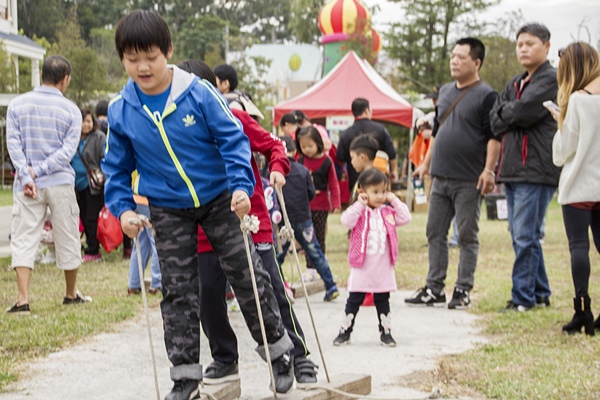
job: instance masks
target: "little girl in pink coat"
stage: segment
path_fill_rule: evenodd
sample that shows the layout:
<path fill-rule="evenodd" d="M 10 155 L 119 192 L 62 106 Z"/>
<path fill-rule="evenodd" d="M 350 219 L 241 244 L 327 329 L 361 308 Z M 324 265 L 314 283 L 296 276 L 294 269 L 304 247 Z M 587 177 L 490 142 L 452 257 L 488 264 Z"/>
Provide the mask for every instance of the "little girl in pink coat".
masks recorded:
<path fill-rule="evenodd" d="M 362 172 L 358 179 L 358 200 L 342 213 L 341 220 L 343 225 L 351 229 L 350 244 L 348 258 L 351 268 L 348 284 L 349 295 L 345 308 L 345 316 L 338 336 L 334 341 L 334 345 L 349 344 L 356 315 L 367 293 L 374 292 L 374 301 L 379 321 L 380 340 L 384 346 L 395 346 L 396 342 L 391 335 L 391 323 L 389 299 L 390 292 L 397 290 L 394 267 L 398 251 L 398 243 L 396 227 L 406 225 L 412 220 L 408 207 L 392 193 L 388 191 L 388 178 L 377 169 L 370 169 Z"/>

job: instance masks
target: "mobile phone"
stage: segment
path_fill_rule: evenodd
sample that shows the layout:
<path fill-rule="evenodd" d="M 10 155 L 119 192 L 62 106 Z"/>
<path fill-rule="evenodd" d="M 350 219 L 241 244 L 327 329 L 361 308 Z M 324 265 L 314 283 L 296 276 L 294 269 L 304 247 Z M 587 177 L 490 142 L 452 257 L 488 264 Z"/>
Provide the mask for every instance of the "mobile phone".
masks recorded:
<path fill-rule="evenodd" d="M 552 109 L 558 111 L 560 111 L 560 107 L 557 104 L 550 100 L 543 102 L 543 106 L 547 108 L 548 109 Z"/>

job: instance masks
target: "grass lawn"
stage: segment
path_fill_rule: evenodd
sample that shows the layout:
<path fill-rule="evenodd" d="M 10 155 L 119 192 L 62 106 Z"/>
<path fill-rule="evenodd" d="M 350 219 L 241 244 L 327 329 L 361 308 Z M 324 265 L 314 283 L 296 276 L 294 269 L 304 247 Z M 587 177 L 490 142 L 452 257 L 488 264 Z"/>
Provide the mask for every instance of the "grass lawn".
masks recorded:
<path fill-rule="evenodd" d="M 0 207 L 4 206 L 8 206 L 12 205 L 13 201 L 13 195 L 12 188 L 8 189 L 0 189 Z"/>
<path fill-rule="evenodd" d="M 564 231 L 560 206 L 554 201 L 549 208 L 544 253 L 553 294 L 551 308 L 523 313 L 498 314 L 498 310 L 510 299 L 512 262 L 514 258 L 506 221 L 487 221 L 483 205 L 480 232 L 481 245 L 470 312 L 479 315 L 482 333 L 489 339 L 489 343 L 463 354 L 441 358 L 437 371 L 420 373 L 398 378 L 399 384 L 429 391 L 434 386 L 439 386 L 450 396 L 466 395 L 477 398 L 512 399 L 600 399 L 600 337 L 589 338 L 583 335 L 568 336 L 561 334 L 561 325 L 571 319 L 573 288 L 571 279 L 568 247 Z M 114 329 L 115 324 L 142 312 L 140 297 L 126 297 L 128 263 L 123 262 L 118 251 L 96 264 L 83 266 L 80 271 L 79 288 L 94 298 L 94 302 L 84 307 L 63 307 L 64 283 L 62 273 L 53 266 L 37 266 L 32 275 L 31 304 L 33 312 L 31 318 L 0 315 L 0 388 L 19 378 L 20 371 L 34 358 L 70 345 L 90 335 Z M 428 266 L 425 233 L 426 213 L 413 214 L 413 223 L 399 230 L 399 258 L 396 270 L 398 285 L 404 289 L 414 290 L 424 284 Z M 346 229 L 341 227 L 338 214 L 330 216 L 327 255 L 338 282 L 344 283 L 348 275 Z M 7 307 L 16 299 L 15 273 L 8 269 L 9 259 L 0 261 L 0 305 Z M 600 309 L 600 258 L 596 252 L 592 257 L 591 294 L 596 317 Z M 459 251 L 452 249 L 450 257 L 446 294 L 451 297 Z M 402 314 L 393 310 L 398 329 L 411 329 L 402 325 Z M 287 263 L 283 271 L 289 279 L 290 269 Z M 152 306 L 158 306 L 159 299 L 151 298 Z"/>

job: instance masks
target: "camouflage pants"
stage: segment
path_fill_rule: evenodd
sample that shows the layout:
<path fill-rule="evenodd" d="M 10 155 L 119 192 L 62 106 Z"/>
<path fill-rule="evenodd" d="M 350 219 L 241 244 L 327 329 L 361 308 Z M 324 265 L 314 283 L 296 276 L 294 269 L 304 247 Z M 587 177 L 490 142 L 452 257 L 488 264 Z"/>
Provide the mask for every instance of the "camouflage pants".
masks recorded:
<path fill-rule="evenodd" d="M 164 331 L 164 339 L 168 357 L 173 365 L 171 369 L 171 380 L 201 379 L 201 367 L 199 361 L 200 322 L 199 317 L 199 287 L 197 267 L 198 224 L 202 227 L 215 252 L 219 257 L 221 265 L 235 292 L 247 325 L 254 340 L 259 344 L 257 350 L 264 360 L 264 349 L 257 311 L 243 238 L 238 217 L 229 209 L 231 197 L 227 190 L 209 203 L 195 209 L 174 209 L 162 207 L 150 206 L 152 220 L 156 235 L 155 240 L 161 268 L 163 299 L 161 303 Z M 254 267 L 261 308 L 271 357 L 275 359 L 291 349 L 292 343 L 283 326 L 278 307 L 268 275 L 264 268 L 251 239 L 249 239 L 252 263 Z"/>

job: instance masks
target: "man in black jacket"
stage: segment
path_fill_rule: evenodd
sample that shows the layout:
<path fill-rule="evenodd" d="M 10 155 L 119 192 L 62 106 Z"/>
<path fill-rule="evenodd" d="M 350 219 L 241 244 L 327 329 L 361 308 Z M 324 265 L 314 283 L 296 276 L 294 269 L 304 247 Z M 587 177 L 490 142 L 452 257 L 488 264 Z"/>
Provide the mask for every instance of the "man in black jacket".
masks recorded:
<path fill-rule="evenodd" d="M 341 162 L 346 163 L 348 174 L 348 183 L 350 192 L 352 192 L 358 177 L 358 173 L 351 164 L 350 151 L 350 145 L 353 139 L 362 134 L 369 134 L 376 139 L 379 145 L 379 150 L 384 151 L 388 155 L 390 163 L 390 170 L 393 182 L 397 177 L 397 154 L 393 144 L 389 133 L 382 124 L 371 120 L 372 116 L 372 111 L 368 100 L 363 98 L 356 98 L 352 103 L 351 107 L 355 120 L 353 125 L 341 133 L 337 151 L 337 159 Z"/>
<path fill-rule="evenodd" d="M 503 142 L 498 170 L 498 182 L 505 183 L 508 206 L 508 217 L 515 255 L 512 277 L 513 283 L 511 299 L 502 311 L 525 311 L 537 306 L 549 306 L 550 290 L 540 242 L 540 232 L 547 208 L 558 184 L 560 170 L 552 163 L 552 141 L 557 129 L 556 123 L 542 103 L 556 98 L 557 90 L 556 70 L 547 61 L 550 33 L 544 25 L 531 23 L 520 28 L 516 35 L 518 61 L 527 71 L 512 78 L 498 99 L 489 115 L 493 132 Z"/>

